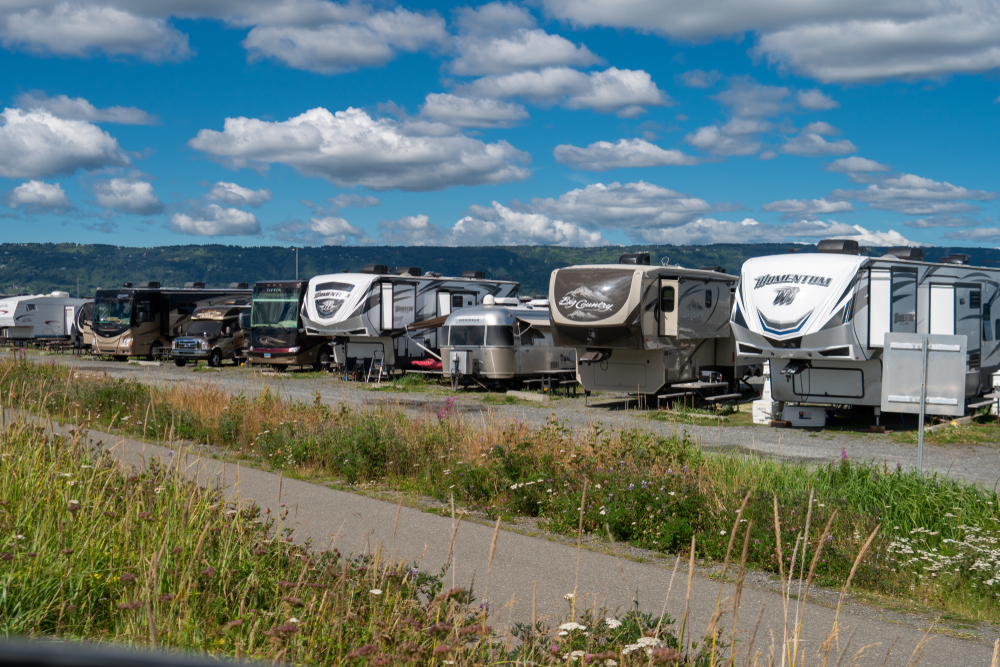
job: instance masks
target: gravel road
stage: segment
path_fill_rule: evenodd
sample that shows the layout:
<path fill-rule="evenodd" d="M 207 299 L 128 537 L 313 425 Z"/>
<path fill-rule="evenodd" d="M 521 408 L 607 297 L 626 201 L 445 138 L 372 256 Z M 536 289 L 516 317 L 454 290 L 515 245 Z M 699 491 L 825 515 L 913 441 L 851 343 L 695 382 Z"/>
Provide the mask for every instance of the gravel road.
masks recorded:
<path fill-rule="evenodd" d="M 539 426 L 552 419 L 576 430 L 598 425 L 606 429 L 638 428 L 666 435 L 687 433 L 692 440 L 710 452 L 739 452 L 792 461 L 815 463 L 839 459 L 844 451 L 853 460 L 873 460 L 907 468 L 916 466 L 916 445 L 898 443 L 885 435 L 872 434 L 816 433 L 792 429 L 775 429 L 764 426 L 717 426 L 679 425 L 650 419 L 647 411 L 637 409 L 622 397 L 602 396 L 585 406 L 583 398 L 556 400 L 536 405 L 492 405 L 483 402 L 482 394 L 455 392 L 455 412 L 471 420 L 517 420 Z M 398 406 L 411 414 L 424 414 L 436 411 L 444 406 L 448 396 L 439 392 L 402 393 L 370 390 L 362 383 L 346 382 L 331 374 L 272 373 L 228 366 L 208 372 L 176 367 L 172 364 L 140 365 L 52 354 L 42 359 L 88 371 L 104 373 L 116 378 L 132 378 L 152 384 L 166 386 L 176 383 L 202 382 L 211 383 L 229 392 L 255 395 L 267 388 L 270 392 L 292 400 L 313 402 L 318 392 L 324 403 L 331 405 L 343 403 L 353 407 L 386 403 Z M 1000 442 L 988 445 L 925 445 L 924 460 L 925 470 L 980 484 L 992 490 L 1000 480 Z"/>

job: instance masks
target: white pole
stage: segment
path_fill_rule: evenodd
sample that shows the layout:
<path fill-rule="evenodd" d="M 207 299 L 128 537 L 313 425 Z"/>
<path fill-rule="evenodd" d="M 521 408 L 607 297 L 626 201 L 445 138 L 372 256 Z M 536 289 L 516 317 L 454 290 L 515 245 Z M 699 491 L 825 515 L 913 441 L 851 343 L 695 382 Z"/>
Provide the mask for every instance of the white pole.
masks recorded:
<path fill-rule="evenodd" d="M 298 251 L 296 247 L 295 252 L 295 279 L 297 280 L 299 277 Z"/>
<path fill-rule="evenodd" d="M 922 368 L 919 417 L 918 448 L 918 471 L 922 476 L 923 468 L 923 455 L 924 429 L 926 398 L 927 371 L 928 361 L 928 340 L 925 336 L 922 340 Z"/>

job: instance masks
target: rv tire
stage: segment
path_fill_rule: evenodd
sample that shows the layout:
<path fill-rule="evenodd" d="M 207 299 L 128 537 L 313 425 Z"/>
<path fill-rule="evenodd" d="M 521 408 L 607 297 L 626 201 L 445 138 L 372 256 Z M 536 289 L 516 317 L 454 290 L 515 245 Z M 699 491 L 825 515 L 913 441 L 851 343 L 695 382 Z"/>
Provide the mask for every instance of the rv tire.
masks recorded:
<path fill-rule="evenodd" d="M 272 364 L 271 366 L 272 370 L 276 373 L 281 373 L 285 371 L 287 367 L 283 365 L 276 364 Z"/>
<path fill-rule="evenodd" d="M 187 365 L 187 360 L 185 359 L 175 359 L 174 362 L 177 367 L 183 367 Z"/>
<path fill-rule="evenodd" d="M 328 367 L 330 363 L 330 350 L 324 346 L 317 353 L 317 360 L 313 366 L 316 371 L 321 371 Z"/>
<path fill-rule="evenodd" d="M 150 347 L 149 354 L 147 355 L 147 359 L 152 360 L 158 360 L 161 355 L 162 345 L 158 342 L 153 342 Z"/>
<path fill-rule="evenodd" d="M 123 362 L 128 360 L 128 355 L 114 355 L 114 357 L 113 357 L 115 361 Z"/>
<path fill-rule="evenodd" d="M 208 358 L 208 366 L 213 368 L 220 367 L 222 362 L 222 352 L 218 349 L 213 349 Z"/>

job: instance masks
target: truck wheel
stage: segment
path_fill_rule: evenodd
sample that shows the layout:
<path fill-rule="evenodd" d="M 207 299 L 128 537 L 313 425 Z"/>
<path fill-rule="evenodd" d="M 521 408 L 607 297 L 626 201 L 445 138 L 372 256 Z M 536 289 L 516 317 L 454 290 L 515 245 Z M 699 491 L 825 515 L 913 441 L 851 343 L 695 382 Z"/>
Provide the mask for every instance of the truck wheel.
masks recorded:
<path fill-rule="evenodd" d="M 281 373 L 285 371 L 287 367 L 283 365 L 273 364 L 272 365 L 272 370 L 276 373 Z"/>
<path fill-rule="evenodd" d="M 128 360 L 129 359 L 128 355 L 114 355 L 114 357 L 113 357 L 115 361 L 123 362 Z"/>
<path fill-rule="evenodd" d="M 185 367 L 187 364 L 187 360 L 185 359 L 175 359 L 174 362 L 177 367 Z"/>
<path fill-rule="evenodd" d="M 213 368 L 217 368 L 221 366 L 222 360 L 222 354 L 220 350 L 214 349 L 210 354 L 208 358 L 208 366 Z"/>
<path fill-rule="evenodd" d="M 147 356 L 147 360 L 159 360 L 162 352 L 162 345 L 158 342 L 154 342 L 150 347 L 149 353 Z"/>
<path fill-rule="evenodd" d="M 324 347 L 319 350 L 317 354 L 317 360 L 313 366 L 316 371 L 321 371 L 328 367 L 330 363 L 330 350 Z"/>

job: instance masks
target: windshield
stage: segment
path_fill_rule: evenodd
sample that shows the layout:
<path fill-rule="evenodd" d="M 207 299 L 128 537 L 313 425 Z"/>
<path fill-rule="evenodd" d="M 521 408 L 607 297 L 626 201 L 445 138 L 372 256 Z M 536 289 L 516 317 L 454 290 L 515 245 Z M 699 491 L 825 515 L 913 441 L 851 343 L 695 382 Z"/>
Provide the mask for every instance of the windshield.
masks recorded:
<path fill-rule="evenodd" d="M 451 326 L 449 342 L 450 346 L 482 346 L 485 341 L 485 335 L 486 327 L 482 326 Z"/>
<path fill-rule="evenodd" d="M 251 323 L 252 327 L 269 327 L 289 329 L 297 329 L 298 325 L 300 287 L 296 286 L 288 287 L 264 287 L 254 293 L 252 304 Z"/>
<path fill-rule="evenodd" d="M 94 323 L 100 325 L 129 326 L 131 319 L 133 297 L 131 293 L 127 292 L 98 294 L 96 297 L 94 307 Z"/>
<path fill-rule="evenodd" d="M 219 321 L 194 321 L 189 324 L 186 330 L 185 334 L 189 336 L 199 336 L 203 335 L 216 336 L 221 333 L 224 323 Z"/>

